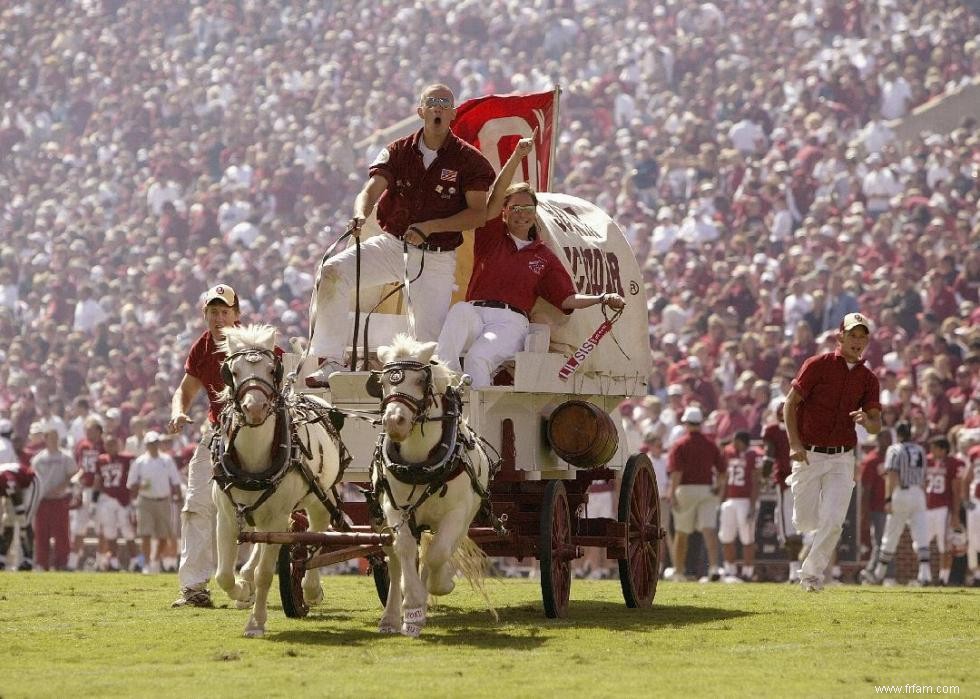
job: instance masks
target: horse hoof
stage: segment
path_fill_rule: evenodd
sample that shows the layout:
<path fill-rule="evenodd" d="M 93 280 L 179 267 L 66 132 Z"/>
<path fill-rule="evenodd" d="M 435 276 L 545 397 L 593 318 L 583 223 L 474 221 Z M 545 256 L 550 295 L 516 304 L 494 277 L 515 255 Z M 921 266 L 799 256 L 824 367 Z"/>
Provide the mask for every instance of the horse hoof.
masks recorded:
<path fill-rule="evenodd" d="M 243 610 L 252 608 L 254 605 L 254 595 L 246 600 L 236 600 L 235 605 L 236 609 Z"/>
<path fill-rule="evenodd" d="M 260 638 L 264 636 L 264 629 L 260 628 L 245 628 L 243 635 L 246 638 Z"/>
<path fill-rule="evenodd" d="M 398 629 L 395 625 L 385 622 L 379 624 L 378 630 L 380 634 L 396 634 L 400 633 L 400 629 Z"/>
<path fill-rule="evenodd" d="M 401 633 L 404 636 L 414 638 L 419 638 L 423 628 L 421 625 L 410 623 L 403 623 Z"/>
<path fill-rule="evenodd" d="M 322 587 L 315 596 L 311 598 L 307 598 L 306 602 L 308 606 L 314 606 L 318 605 L 322 603 L 324 599 L 324 595 Z"/>

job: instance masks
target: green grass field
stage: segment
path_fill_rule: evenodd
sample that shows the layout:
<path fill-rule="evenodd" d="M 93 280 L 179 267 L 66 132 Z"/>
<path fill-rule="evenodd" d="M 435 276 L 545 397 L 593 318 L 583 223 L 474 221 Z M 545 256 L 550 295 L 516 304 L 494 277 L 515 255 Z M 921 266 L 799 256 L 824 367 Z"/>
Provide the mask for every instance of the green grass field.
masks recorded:
<path fill-rule="evenodd" d="M 221 591 L 214 597 L 222 607 L 212 610 L 168 608 L 177 586 L 173 575 L 3 573 L 0 582 L 0 697 L 151 696 L 427 697 L 874 696 L 874 685 L 957 685 L 962 696 L 980 696 L 977 660 L 980 590 L 835 587 L 818 594 L 804 594 L 795 586 L 772 584 L 661 584 L 652 610 L 631 610 L 624 607 L 617 581 L 573 581 L 570 614 L 565 620 L 547 620 L 541 612 L 539 585 L 533 581 L 491 580 L 488 586 L 501 620 L 495 623 L 465 582 L 433 612 L 421 640 L 378 635 L 374 630 L 380 611 L 369 577 L 325 577 L 326 603 L 299 621 L 282 616 L 275 587 L 266 638 L 252 640 L 239 637 L 248 613 L 229 607 Z"/>

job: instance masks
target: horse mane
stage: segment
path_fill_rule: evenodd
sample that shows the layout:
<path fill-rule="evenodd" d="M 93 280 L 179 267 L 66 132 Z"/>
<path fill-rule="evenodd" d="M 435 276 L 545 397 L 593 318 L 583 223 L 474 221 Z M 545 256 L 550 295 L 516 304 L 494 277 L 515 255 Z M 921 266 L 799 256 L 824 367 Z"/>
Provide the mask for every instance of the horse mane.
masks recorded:
<path fill-rule="evenodd" d="M 432 368 L 432 374 L 434 389 L 437 393 L 444 393 L 456 375 L 444 361 L 435 356 L 436 342 L 421 342 L 406 333 L 397 333 L 393 339 L 391 345 L 378 347 L 378 357 L 384 363 L 400 360 L 414 360 L 430 364 Z"/>
<path fill-rule="evenodd" d="M 235 326 L 223 328 L 223 338 L 216 345 L 219 352 L 223 352 L 227 356 L 243 350 L 253 348 L 271 351 L 275 349 L 276 328 L 267 324 L 251 324 L 247 326 Z"/>

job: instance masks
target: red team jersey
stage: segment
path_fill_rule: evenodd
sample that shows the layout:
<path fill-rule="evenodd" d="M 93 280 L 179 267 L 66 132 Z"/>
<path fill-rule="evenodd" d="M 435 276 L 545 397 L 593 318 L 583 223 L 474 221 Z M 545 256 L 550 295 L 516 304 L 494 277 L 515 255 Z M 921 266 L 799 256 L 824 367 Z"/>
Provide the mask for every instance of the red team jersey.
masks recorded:
<path fill-rule="evenodd" d="M 723 499 L 752 498 L 752 485 L 757 465 L 757 453 L 752 449 L 748 449 L 739 455 L 733 445 L 729 444 L 724 450 L 724 455 L 727 460 L 727 472 L 728 476 L 726 490 Z"/>
<path fill-rule="evenodd" d="M 770 424 L 765 427 L 762 437 L 764 443 L 767 447 L 771 447 L 774 462 L 772 475 L 773 481 L 782 490 L 789 488 L 786 479 L 791 475 L 792 469 L 788 436 L 785 430 L 781 424 Z"/>
<path fill-rule="evenodd" d="M 96 461 L 103 449 L 103 445 L 101 441 L 94 443 L 86 438 L 78 442 L 75 447 L 74 452 L 75 461 L 82 473 L 80 480 L 82 487 L 91 488 L 94 482 Z"/>
<path fill-rule="evenodd" d="M 129 470 L 134 457 L 128 454 L 120 453 L 114 456 L 104 453 L 98 457 L 95 468 L 101 479 L 101 494 L 111 497 L 119 501 L 124 507 L 130 503 L 130 493 L 126 485 Z"/>
<path fill-rule="evenodd" d="M 930 459 L 925 472 L 925 484 L 927 509 L 933 509 L 952 506 L 952 492 L 953 482 L 961 476 L 964 465 L 959 459 L 947 455 L 940 463 Z"/>

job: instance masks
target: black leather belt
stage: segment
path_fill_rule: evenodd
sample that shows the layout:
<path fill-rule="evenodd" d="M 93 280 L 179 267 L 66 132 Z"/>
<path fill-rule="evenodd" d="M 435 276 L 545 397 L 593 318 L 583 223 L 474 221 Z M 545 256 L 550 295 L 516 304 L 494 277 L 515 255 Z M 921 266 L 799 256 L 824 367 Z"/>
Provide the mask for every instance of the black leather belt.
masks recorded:
<path fill-rule="evenodd" d="M 851 451 L 853 447 L 847 447 L 843 446 L 837 447 L 829 447 L 809 445 L 804 445 L 806 450 L 830 455 L 839 454 Z"/>
<path fill-rule="evenodd" d="M 409 246 L 414 247 L 428 251 L 437 252 L 445 252 L 455 250 L 461 243 L 456 242 L 452 243 L 438 243 L 426 241 L 419 245 L 413 245 L 412 243 L 408 243 Z"/>
<path fill-rule="evenodd" d="M 506 309 L 515 312 L 528 319 L 527 313 L 521 309 L 508 303 L 498 301 L 486 300 L 478 300 L 469 302 L 474 306 Z"/>

